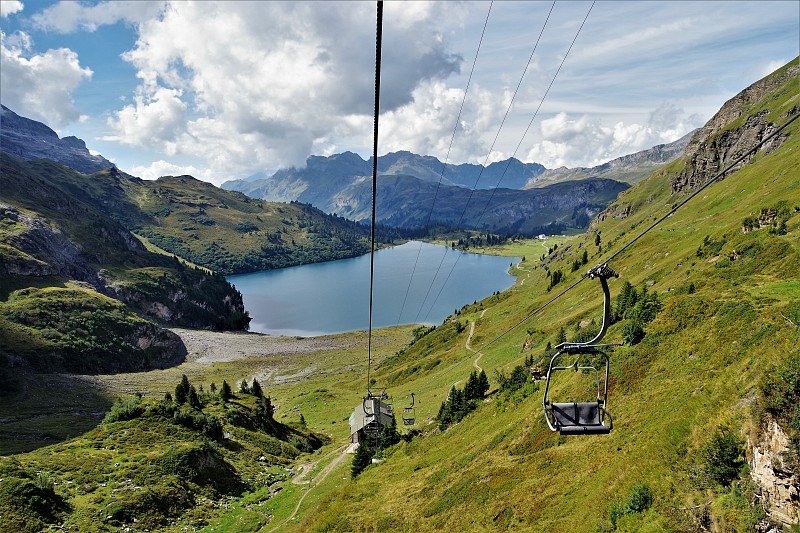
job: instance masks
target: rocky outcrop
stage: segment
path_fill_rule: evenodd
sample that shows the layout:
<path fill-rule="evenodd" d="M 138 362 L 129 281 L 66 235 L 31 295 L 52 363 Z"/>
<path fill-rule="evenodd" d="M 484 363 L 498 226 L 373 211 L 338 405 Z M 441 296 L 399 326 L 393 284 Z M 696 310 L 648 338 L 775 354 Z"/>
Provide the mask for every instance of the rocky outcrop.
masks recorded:
<path fill-rule="evenodd" d="M 11 206 L 0 204 L 0 221 L 7 227 L 15 227 L 2 242 L 6 247 L 8 260 L 0 261 L 0 275 L 45 276 L 60 274 L 75 279 L 84 280 L 90 277 L 93 269 L 87 265 L 77 246 L 58 229 L 52 227 L 46 220 L 23 213 Z"/>
<path fill-rule="evenodd" d="M 3 151 L 27 161 L 46 158 L 67 166 L 83 173 L 91 173 L 115 166 L 111 162 L 101 156 L 91 154 L 83 140 L 71 136 L 60 139 L 54 131 L 44 124 L 18 115 L 3 105 L 0 111 L 0 145 Z"/>
<path fill-rule="evenodd" d="M 704 126 L 693 135 L 685 150 L 686 166 L 672 181 L 672 189 L 675 193 L 694 189 L 702 185 L 715 176 L 727 166 L 776 131 L 778 125 L 768 120 L 769 111 L 763 110 L 751 112 L 751 107 L 768 95 L 800 76 L 800 66 L 796 63 L 755 83 L 725 103 L 718 113 L 713 116 Z M 747 165 L 758 152 L 769 153 L 778 149 L 786 138 L 786 134 L 779 134 L 741 162 L 738 167 Z M 784 119 L 799 112 L 796 105 L 792 110 L 785 114 Z"/>
<path fill-rule="evenodd" d="M 758 488 L 757 492 L 769 520 L 787 529 L 800 523 L 800 473 L 790 459 L 792 453 L 789 438 L 776 421 L 769 419 L 756 442 L 748 441 L 748 458 L 751 478 Z"/>

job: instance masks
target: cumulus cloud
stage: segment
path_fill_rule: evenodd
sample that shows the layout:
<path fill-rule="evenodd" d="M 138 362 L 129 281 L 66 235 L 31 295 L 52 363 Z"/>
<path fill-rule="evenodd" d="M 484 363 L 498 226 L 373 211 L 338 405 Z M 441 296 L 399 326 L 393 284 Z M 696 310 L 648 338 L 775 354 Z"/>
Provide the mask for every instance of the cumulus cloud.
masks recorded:
<path fill-rule="evenodd" d="M 541 140 L 535 144 L 526 156 L 526 160 L 539 162 L 550 168 L 565 166 L 582 166 L 589 167 L 599 165 L 617 157 L 648 149 L 656 145 L 672 142 L 694 129 L 701 126 L 703 122 L 702 118 L 695 114 L 687 116 L 683 110 L 669 104 L 664 104 L 651 112 L 646 124 L 617 122 L 610 125 L 604 124 L 600 119 L 584 115 L 572 119 L 565 111 L 541 122 L 540 128 Z"/>
<path fill-rule="evenodd" d="M 109 123 L 113 134 L 106 139 L 137 145 L 166 146 L 167 153 L 199 157 L 219 173 L 245 173 L 291 165 L 303 165 L 308 154 L 351 148 L 343 145 L 341 139 L 358 141 L 358 147 L 368 146 L 371 131 L 374 79 L 374 5 L 365 3 L 177 2 L 168 4 L 159 15 L 140 24 L 137 44 L 122 57 L 136 68 L 141 83 L 132 103 L 113 113 Z M 400 5 L 387 4 L 399 22 L 385 29 L 381 105 L 382 113 L 397 113 L 405 106 L 419 106 L 414 98 L 428 94 L 419 87 L 428 86 L 458 71 L 462 59 L 449 53 L 438 22 L 447 7 L 434 3 L 418 3 L 407 9 Z M 456 14 L 460 6 L 449 8 Z"/>
<path fill-rule="evenodd" d="M 0 31 L 0 66 L 3 74 L 0 78 L 0 93 L 5 104 L 16 112 L 31 118 L 42 121 L 56 128 L 64 126 L 79 119 L 80 115 L 74 104 L 72 93 L 82 82 L 91 78 L 93 74 L 92 69 L 81 67 L 77 54 L 68 48 L 51 49 L 41 54 L 31 53 L 31 38 L 22 31 L 8 36 Z"/>
<path fill-rule="evenodd" d="M 62 33 L 72 33 L 79 30 L 88 31 L 95 31 L 100 25 L 110 25 L 119 22 L 138 24 L 155 16 L 164 8 L 165 2 L 124 1 L 120 0 L 105 2 L 100 2 L 94 5 L 89 5 L 70 0 L 71 1 L 61 1 L 32 16 L 33 25 L 38 29 Z"/>
<path fill-rule="evenodd" d="M 458 163 L 474 159 L 478 156 L 485 156 L 488 147 L 483 134 L 495 128 L 498 121 L 508 104 L 509 94 L 502 98 L 476 85 L 470 89 L 469 98 L 464 102 L 464 89 L 448 87 L 444 82 L 421 83 L 412 93 L 412 102 L 388 113 L 381 117 L 381 132 L 380 145 L 382 153 L 404 150 L 426 155 L 433 155 L 443 160 L 449 155 L 449 161 Z M 459 123 L 454 136 L 454 127 L 458 118 Z M 459 119 L 462 100 L 464 108 Z"/>
<path fill-rule="evenodd" d="M 22 11 L 24 9 L 24 5 L 21 1 L 17 0 L 4 0 L 0 2 L 0 17 L 7 17 L 12 14 Z"/>
<path fill-rule="evenodd" d="M 185 129 L 187 105 L 181 100 L 182 92 L 176 89 L 170 89 L 159 87 L 151 94 L 137 94 L 134 99 L 135 104 L 127 105 L 107 121 L 116 134 L 103 137 L 103 140 L 116 141 L 129 145 L 138 146 L 157 144 L 164 146 L 167 154 L 174 154 L 176 150 L 176 142 Z"/>
<path fill-rule="evenodd" d="M 163 176 L 172 175 L 170 176 L 190 175 L 199 179 L 207 179 L 203 170 L 191 165 L 178 165 L 162 160 L 157 160 L 145 166 L 136 166 L 131 169 L 132 174 L 143 179 L 153 180 Z"/>

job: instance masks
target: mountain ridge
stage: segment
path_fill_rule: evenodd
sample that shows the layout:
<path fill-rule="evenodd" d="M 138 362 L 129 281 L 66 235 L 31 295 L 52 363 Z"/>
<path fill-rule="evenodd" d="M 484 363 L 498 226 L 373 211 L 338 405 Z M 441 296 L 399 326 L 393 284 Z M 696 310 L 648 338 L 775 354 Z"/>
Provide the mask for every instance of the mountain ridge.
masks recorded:
<path fill-rule="evenodd" d="M 4 105 L 0 109 L 0 150 L 18 157 L 27 161 L 44 158 L 52 160 L 84 173 L 90 173 L 116 166 L 100 155 L 91 154 L 83 140 L 73 136 L 60 138 L 56 132 L 44 124 L 18 115 Z"/>
<path fill-rule="evenodd" d="M 430 224 L 456 224 L 459 228 L 505 232 L 512 228 L 525 226 L 538 232 L 544 227 L 583 228 L 587 226 L 572 225 L 573 217 L 552 213 L 548 220 L 541 216 L 533 223 L 521 222 L 531 210 L 529 199 L 533 194 L 504 192 L 503 212 L 511 219 L 497 223 L 485 223 L 477 213 L 470 213 L 462 189 L 473 191 L 467 196 L 486 199 L 495 196 L 494 190 L 520 190 L 543 189 L 553 184 L 571 182 L 579 189 L 584 187 L 578 181 L 592 178 L 620 181 L 628 185 L 635 183 L 655 168 L 675 160 L 682 152 L 691 136 L 687 135 L 677 141 L 618 158 L 591 169 L 548 169 L 537 163 L 523 163 L 514 158 L 492 163 L 485 167 L 477 164 L 445 164 L 432 156 L 422 156 L 406 151 L 393 152 L 378 158 L 378 200 L 377 215 L 380 222 L 406 228 L 421 228 L 430 215 Z M 300 201 L 309 203 L 324 211 L 356 220 L 366 220 L 372 215 L 364 200 L 370 194 L 371 174 L 371 158 L 366 160 L 351 152 L 327 156 L 310 156 L 304 168 L 280 169 L 270 176 L 261 173 L 241 180 L 231 180 L 221 184 L 222 188 L 240 191 L 251 197 L 275 201 Z M 460 207 L 463 216 L 447 217 L 438 215 L 438 211 L 458 211 Z M 608 199 L 587 201 L 594 206 L 607 204 Z M 574 197 L 583 194 L 579 191 L 566 191 L 562 186 L 565 195 Z M 599 211 L 594 208 L 585 213 L 591 218 Z M 410 179 L 419 180 L 419 184 L 410 184 Z M 578 208 L 578 202 L 573 202 L 572 208 Z M 510 199 L 515 196 L 516 207 Z M 484 199 L 477 202 L 488 205 Z M 529 236 L 533 233 L 522 231 Z"/>

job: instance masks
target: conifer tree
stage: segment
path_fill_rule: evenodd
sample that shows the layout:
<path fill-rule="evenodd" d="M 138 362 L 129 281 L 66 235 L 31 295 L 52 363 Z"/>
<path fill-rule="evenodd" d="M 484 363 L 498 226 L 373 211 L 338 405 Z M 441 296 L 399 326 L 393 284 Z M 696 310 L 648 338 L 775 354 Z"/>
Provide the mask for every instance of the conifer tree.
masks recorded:
<path fill-rule="evenodd" d="M 257 424 L 263 429 L 270 429 L 274 422 L 274 409 L 271 403 L 271 399 L 268 397 L 262 397 L 257 400 L 254 412 L 254 417 Z"/>
<path fill-rule="evenodd" d="M 251 391 L 253 395 L 259 398 L 263 397 L 263 391 L 259 383 L 256 378 L 253 378 L 253 382 L 251 387 Z"/>
<path fill-rule="evenodd" d="M 566 342 L 566 333 L 564 327 L 562 326 L 559 331 L 557 337 L 556 341 L 556 345 L 562 344 L 562 343 Z"/>
<path fill-rule="evenodd" d="M 175 391 L 175 402 L 179 405 L 185 404 L 187 402 L 190 385 L 187 376 L 183 373 L 180 383 L 176 386 Z"/>
<path fill-rule="evenodd" d="M 478 377 L 477 373 L 474 369 L 470 374 L 466 382 L 464 390 L 465 396 L 467 400 L 476 399 L 480 397 L 477 389 L 478 383 Z"/>
<path fill-rule="evenodd" d="M 193 385 L 191 385 L 187 396 L 187 401 L 189 406 L 196 409 L 201 409 L 202 407 L 197 391 Z"/>
<path fill-rule="evenodd" d="M 371 461 L 374 454 L 374 451 L 366 439 L 360 442 L 353 459 L 351 470 L 351 475 L 353 479 L 357 478 L 359 474 L 371 464 Z"/>
<path fill-rule="evenodd" d="M 393 415 L 387 427 L 383 429 L 382 435 L 383 443 L 385 447 L 391 446 L 398 443 L 401 439 L 400 435 L 397 429 L 396 417 Z"/>
<path fill-rule="evenodd" d="M 484 398 L 486 394 L 489 390 L 490 386 L 487 376 L 483 368 L 478 376 L 478 385 L 477 389 L 479 393 L 479 398 Z"/>
<path fill-rule="evenodd" d="M 232 391 L 229 385 L 226 380 L 223 380 L 220 390 L 220 397 L 224 403 L 232 397 Z"/>

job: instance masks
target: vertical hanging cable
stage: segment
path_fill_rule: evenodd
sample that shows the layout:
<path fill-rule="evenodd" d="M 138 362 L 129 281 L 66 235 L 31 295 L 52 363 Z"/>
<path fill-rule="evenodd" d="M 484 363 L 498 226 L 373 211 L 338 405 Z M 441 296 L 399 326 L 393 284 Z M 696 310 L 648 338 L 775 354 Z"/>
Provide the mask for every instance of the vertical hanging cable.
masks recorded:
<path fill-rule="evenodd" d="M 372 195 L 371 230 L 370 282 L 369 295 L 369 316 L 367 390 L 370 391 L 371 381 L 371 345 L 373 314 L 374 259 L 375 252 L 376 212 L 377 171 L 378 155 L 378 134 L 380 90 L 381 57 L 382 37 L 383 1 L 377 1 L 377 10 L 376 46 L 375 65 L 374 127 L 373 136 Z"/>

